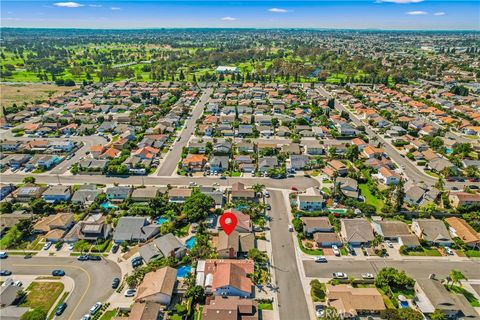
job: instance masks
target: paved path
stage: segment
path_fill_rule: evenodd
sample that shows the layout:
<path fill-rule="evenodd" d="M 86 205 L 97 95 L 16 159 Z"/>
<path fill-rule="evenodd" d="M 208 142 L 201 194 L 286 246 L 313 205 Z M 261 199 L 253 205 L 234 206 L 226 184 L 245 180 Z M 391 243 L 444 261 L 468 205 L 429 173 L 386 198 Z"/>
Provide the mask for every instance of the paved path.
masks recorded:
<path fill-rule="evenodd" d="M 202 115 L 204 110 L 205 105 L 208 101 L 214 89 L 206 89 L 193 109 L 192 113 L 191 118 L 186 121 L 183 130 L 179 133 L 180 141 L 175 141 L 172 145 L 172 150 L 168 152 L 166 156 L 161 163 L 158 172 L 157 176 L 169 176 L 173 175 L 176 171 L 178 163 L 180 160 L 183 147 L 187 146 L 187 144 L 191 136 L 194 134 L 196 122 Z"/>
<path fill-rule="evenodd" d="M 293 239 L 291 234 L 288 230 L 289 220 L 285 207 L 283 195 L 281 191 L 275 191 L 271 190 L 268 201 L 272 208 L 270 212 L 272 219 L 270 223 L 273 259 L 274 265 L 276 284 L 279 288 L 278 293 L 278 303 L 281 320 L 303 320 L 310 319 L 309 311 L 304 293 L 297 263 Z"/>
<path fill-rule="evenodd" d="M 57 269 L 63 269 L 68 277 L 72 278 L 75 283 L 74 289 L 67 300 L 68 307 L 62 315 L 56 319 L 64 319 L 73 320 L 80 319 L 83 315 L 88 313 L 89 309 L 98 301 L 105 302 L 111 295 L 114 291 L 111 287 L 112 278 L 121 276 L 119 267 L 114 263 L 108 260 L 80 262 L 72 257 L 67 258 L 49 257 L 33 257 L 29 259 L 25 259 L 19 256 L 10 256 L 8 259 L 2 260 L 2 269 L 7 269 L 12 271 L 13 275 L 51 275 L 52 270 Z"/>
<path fill-rule="evenodd" d="M 339 260 L 329 260 L 328 263 L 316 263 L 311 260 L 304 260 L 303 262 L 307 278 L 331 278 L 333 272 L 345 272 L 350 276 L 360 277 L 362 273 L 368 272 L 375 274 L 381 269 L 385 267 L 393 267 L 399 270 L 403 270 L 413 278 L 427 278 L 431 273 L 435 274 L 440 278 L 446 277 L 452 269 L 456 269 L 461 270 L 464 275 L 469 279 L 480 279 L 480 260 L 462 261 L 450 261 L 446 259 L 440 262 L 438 259 L 427 259 L 423 260 L 417 259 L 407 259 L 400 261 L 385 259 L 378 259 L 361 261 L 353 259 L 344 258 Z"/>
<path fill-rule="evenodd" d="M 263 178 L 255 177 L 250 178 L 230 177 L 223 180 L 216 177 L 185 177 L 137 176 L 115 177 L 109 177 L 101 175 L 67 175 L 35 174 L 36 182 L 44 184 L 62 184 L 69 185 L 90 183 L 111 185 L 115 184 L 122 185 L 141 185 L 152 186 L 179 185 L 187 186 L 191 181 L 195 181 L 199 185 L 211 185 L 216 182 L 221 186 L 230 186 L 236 182 L 242 182 L 247 186 L 251 186 L 257 183 L 264 184 L 267 188 L 290 189 L 294 186 L 300 190 L 304 190 L 310 187 L 314 187 L 319 186 L 319 182 L 311 178 L 301 177 L 282 179 Z M 6 174 L 2 174 L 1 179 L 2 183 L 21 183 L 26 175 Z"/>

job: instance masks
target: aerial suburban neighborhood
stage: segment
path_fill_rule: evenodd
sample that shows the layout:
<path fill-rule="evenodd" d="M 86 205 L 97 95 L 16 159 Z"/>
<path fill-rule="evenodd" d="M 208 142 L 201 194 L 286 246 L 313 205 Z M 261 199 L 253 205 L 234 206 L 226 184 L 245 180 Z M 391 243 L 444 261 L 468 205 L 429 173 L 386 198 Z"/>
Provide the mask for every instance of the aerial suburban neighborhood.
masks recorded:
<path fill-rule="evenodd" d="M 2 100 L 0 154 L 0 319 L 156 320 L 161 319 L 225 320 L 388 319 L 480 319 L 480 69 L 478 33 L 402 33 L 296 30 L 162 30 L 142 32 L 53 30 L 51 35 L 35 29 L 2 28 Z M 18 97 L 29 85 L 53 87 L 48 95 L 30 92 L 35 98 Z M 41 38 L 49 44 L 42 49 Z"/>

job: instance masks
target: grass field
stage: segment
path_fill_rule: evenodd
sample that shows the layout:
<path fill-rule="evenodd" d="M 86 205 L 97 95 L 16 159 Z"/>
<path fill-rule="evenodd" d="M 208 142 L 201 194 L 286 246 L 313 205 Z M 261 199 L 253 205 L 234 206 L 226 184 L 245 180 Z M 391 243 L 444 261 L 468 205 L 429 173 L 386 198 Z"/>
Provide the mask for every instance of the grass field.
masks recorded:
<path fill-rule="evenodd" d="M 110 311 L 106 311 L 100 318 L 100 320 L 109 320 L 113 318 L 117 313 L 117 310 L 108 310 Z"/>
<path fill-rule="evenodd" d="M 365 199 L 365 203 L 375 206 L 377 210 L 377 212 L 380 212 L 384 205 L 383 201 L 372 194 L 371 193 L 367 185 L 368 184 L 359 184 L 359 188 L 361 191 L 361 193 Z"/>
<path fill-rule="evenodd" d="M 57 299 L 64 289 L 63 283 L 57 282 L 33 282 L 27 289 L 27 296 L 25 302 L 21 306 L 29 307 L 34 309 L 37 308 L 44 310 L 47 313 L 54 304 Z"/>
<path fill-rule="evenodd" d="M 20 105 L 24 103 L 32 103 L 38 100 L 42 100 L 47 99 L 52 96 L 58 96 L 63 94 L 64 92 L 73 90 L 75 87 L 63 87 L 52 84 L 33 83 L 28 85 L 21 85 L 17 84 L 13 85 L 0 84 L 0 91 L 1 95 L 0 104 L 2 106 L 10 106 L 14 103 Z"/>

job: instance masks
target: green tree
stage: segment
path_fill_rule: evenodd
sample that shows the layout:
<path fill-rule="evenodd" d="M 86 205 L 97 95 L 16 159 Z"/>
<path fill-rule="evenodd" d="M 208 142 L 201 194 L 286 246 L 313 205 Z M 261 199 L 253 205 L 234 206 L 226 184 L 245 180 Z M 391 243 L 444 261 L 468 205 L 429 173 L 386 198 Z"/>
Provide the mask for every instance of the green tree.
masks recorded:
<path fill-rule="evenodd" d="M 440 310 L 435 310 L 435 312 L 434 313 L 430 315 L 430 319 L 433 320 L 446 320 L 447 318 L 444 312 Z"/>
<path fill-rule="evenodd" d="M 211 210 L 215 205 L 214 199 L 210 196 L 202 193 L 198 190 L 194 190 L 192 194 L 185 202 L 182 209 L 183 212 L 191 222 L 196 222 L 207 217 Z"/>
<path fill-rule="evenodd" d="M 402 208 L 404 201 L 405 196 L 404 183 L 403 179 L 400 179 L 400 180 L 397 186 L 396 187 L 394 196 L 395 200 L 395 207 L 394 207 L 396 212 L 399 212 Z"/>
<path fill-rule="evenodd" d="M 23 183 L 28 184 L 35 184 L 36 180 L 35 177 L 31 176 L 28 176 L 23 179 Z"/>
<path fill-rule="evenodd" d="M 265 185 L 258 183 L 257 183 L 253 185 L 252 188 L 256 193 L 262 193 L 265 188 Z"/>
<path fill-rule="evenodd" d="M 359 156 L 359 152 L 358 147 L 357 145 L 351 145 L 347 147 L 346 153 L 345 155 L 348 160 L 353 161 L 357 160 Z"/>
<path fill-rule="evenodd" d="M 185 295 L 188 298 L 192 298 L 194 302 L 195 301 L 199 301 L 203 298 L 204 294 L 204 289 L 202 286 L 194 285 L 195 286 L 191 286 L 186 290 Z"/>
<path fill-rule="evenodd" d="M 453 286 L 455 284 L 460 284 L 460 281 L 463 280 L 467 280 L 467 279 L 463 273 L 459 270 L 454 269 L 450 271 L 449 276 L 451 280 L 451 286 Z"/>
<path fill-rule="evenodd" d="M 404 271 L 399 271 L 396 269 L 391 267 L 387 267 L 382 269 L 379 271 L 375 280 L 375 286 L 379 288 L 401 289 L 405 289 L 413 287 L 415 283 L 413 279 L 407 276 Z"/>

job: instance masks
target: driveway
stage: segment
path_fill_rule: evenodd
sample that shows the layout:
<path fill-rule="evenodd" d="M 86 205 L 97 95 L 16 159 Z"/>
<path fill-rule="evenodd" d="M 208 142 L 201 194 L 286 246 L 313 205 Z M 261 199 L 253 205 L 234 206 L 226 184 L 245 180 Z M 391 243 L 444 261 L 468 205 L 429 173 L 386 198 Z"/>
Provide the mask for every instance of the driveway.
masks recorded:
<path fill-rule="evenodd" d="M 57 269 L 63 269 L 68 277 L 72 278 L 74 282 L 74 288 L 67 301 L 68 306 L 63 315 L 55 319 L 69 319 L 67 320 L 79 319 L 85 314 L 89 312 L 89 310 L 97 301 L 104 302 L 109 298 L 114 291 L 111 287 L 112 278 L 117 277 L 121 278 L 120 268 L 114 263 L 108 260 L 80 262 L 73 257 L 33 257 L 29 259 L 19 256 L 10 256 L 8 259 L 2 260 L 2 269 L 7 269 L 12 271 L 13 275 L 33 275 L 40 276 L 51 275 L 52 270 Z"/>

